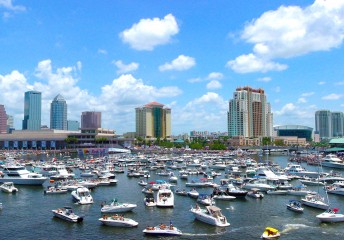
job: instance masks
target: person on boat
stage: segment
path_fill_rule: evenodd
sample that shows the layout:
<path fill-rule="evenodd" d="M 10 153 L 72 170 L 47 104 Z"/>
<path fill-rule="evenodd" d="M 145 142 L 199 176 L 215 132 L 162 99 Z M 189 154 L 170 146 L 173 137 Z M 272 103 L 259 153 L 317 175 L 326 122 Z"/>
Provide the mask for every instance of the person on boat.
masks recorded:
<path fill-rule="evenodd" d="M 169 229 L 172 230 L 174 229 L 173 225 L 174 224 L 170 223 Z"/>

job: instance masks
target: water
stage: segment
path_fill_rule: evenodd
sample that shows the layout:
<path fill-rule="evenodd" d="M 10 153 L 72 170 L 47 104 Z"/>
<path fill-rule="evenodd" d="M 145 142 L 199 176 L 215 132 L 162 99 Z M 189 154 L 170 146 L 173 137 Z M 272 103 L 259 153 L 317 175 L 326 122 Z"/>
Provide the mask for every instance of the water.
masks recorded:
<path fill-rule="evenodd" d="M 231 224 L 228 228 L 220 228 L 205 224 L 194 219 L 193 215 L 189 211 L 190 207 L 195 205 L 195 200 L 184 196 L 175 195 L 175 207 L 171 209 L 151 208 L 145 207 L 143 200 L 144 196 L 141 192 L 142 187 L 137 184 L 138 178 L 129 178 L 124 174 L 117 174 L 118 186 L 99 186 L 91 192 L 95 203 L 91 205 L 82 206 L 74 205 L 70 194 L 44 195 L 42 186 L 18 186 L 19 192 L 15 194 L 0 193 L 0 200 L 3 204 L 3 209 L 0 213 L 0 239 L 115 239 L 156 239 L 158 238 L 144 236 L 142 232 L 145 227 L 157 225 L 161 223 L 168 224 L 171 220 L 175 226 L 181 230 L 184 234 L 177 239 L 259 239 L 266 226 L 271 226 L 280 230 L 282 234 L 281 239 L 343 239 L 344 231 L 344 223 L 328 224 L 322 224 L 314 217 L 323 211 L 311 208 L 305 206 L 305 211 L 301 214 L 295 213 L 286 209 L 286 205 L 290 199 L 301 199 L 296 196 L 266 195 L 262 200 L 249 198 L 230 201 L 216 201 L 218 205 Z M 108 201 L 115 197 L 121 202 L 136 203 L 139 207 L 124 215 L 139 222 L 139 226 L 134 228 L 120 228 L 104 226 L 97 220 L 102 216 L 100 212 L 101 202 Z M 50 210 L 71 205 L 77 214 L 85 216 L 83 223 L 70 223 L 54 217 Z M 333 195 L 329 195 L 331 205 L 344 211 L 344 197 Z M 284 168 L 287 163 L 287 156 L 270 156 L 269 160 L 279 163 Z M 164 179 L 165 178 L 151 173 L 151 180 Z M 178 179 L 179 188 L 185 188 L 185 181 Z M 202 193 L 211 193 L 211 188 L 198 189 Z M 312 166 L 306 166 L 310 170 L 317 170 Z M 316 191 L 318 187 L 309 187 Z M 219 177 L 214 181 L 219 182 Z M 298 182 L 292 182 L 295 186 Z"/>

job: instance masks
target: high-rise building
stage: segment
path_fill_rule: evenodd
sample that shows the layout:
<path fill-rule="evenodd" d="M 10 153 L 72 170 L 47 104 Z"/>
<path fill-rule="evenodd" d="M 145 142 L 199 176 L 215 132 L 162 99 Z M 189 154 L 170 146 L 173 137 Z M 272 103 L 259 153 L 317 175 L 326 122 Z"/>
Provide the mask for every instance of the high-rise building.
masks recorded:
<path fill-rule="evenodd" d="M 344 135 L 344 116 L 343 112 L 333 112 L 331 113 L 331 117 L 332 135 L 334 137 L 343 137 Z"/>
<path fill-rule="evenodd" d="M 328 110 L 320 110 L 315 112 L 315 131 L 319 133 L 320 139 L 332 138 L 332 127 L 331 112 Z"/>
<path fill-rule="evenodd" d="M 101 112 L 89 111 L 85 112 L 82 112 L 81 119 L 81 129 L 94 129 L 101 128 Z"/>
<path fill-rule="evenodd" d="M 171 138 L 171 108 L 164 108 L 164 105 L 156 102 L 152 102 L 147 104 L 142 107 L 135 108 L 136 114 L 136 135 L 145 138 L 156 138 L 165 139 Z"/>
<path fill-rule="evenodd" d="M 41 128 L 41 92 L 35 91 L 27 91 L 29 92 L 25 92 L 24 105 L 24 118 L 22 128 L 24 130 L 40 130 Z"/>
<path fill-rule="evenodd" d="M 11 129 L 14 129 L 14 120 L 13 116 L 9 115 L 7 115 L 7 128 L 6 126 L 7 130 L 7 133 L 10 133 Z"/>
<path fill-rule="evenodd" d="M 65 130 L 67 130 L 67 104 L 65 100 L 62 95 L 58 94 L 53 100 L 51 103 L 50 116 L 50 129 Z"/>
<path fill-rule="evenodd" d="M 253 137 L 267 136 L 270 137 L 273 135 L 273 116 L 270 105 L 267 101 L 266 96 L 263 89 L 254 89 L 250 87 L 239 87 L 233 94 L 233 99 L 229 100 L 228 123 L 228 134 L 230 137 L 237 136 L 243 136 L 248 138 Z"/>
<path fill-rule="evenodd" d="M 80 125 L 79 121 L 73 120 L 68 120 L 67 123 L 67 130 L 72 131 L 78 131 L 80 127 Z"/>
<path fill-rule="evenodd" d="M 6 134 L 7 132 L 7 116 L 6 111 L 4 105 L 0 105 L 0 134 Z"/>

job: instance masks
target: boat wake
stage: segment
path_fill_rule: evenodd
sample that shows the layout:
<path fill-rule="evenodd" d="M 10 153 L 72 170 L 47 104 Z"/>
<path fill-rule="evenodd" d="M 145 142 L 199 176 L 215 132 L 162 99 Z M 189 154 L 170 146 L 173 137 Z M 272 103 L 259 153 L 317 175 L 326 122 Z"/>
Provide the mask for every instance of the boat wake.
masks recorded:
<path fill-rule="evenodd" d="M 186 236 L 200 236 L 198 237 L 205 236 L 217 236 L 225 234 L 227 231 L 222 231 L 224 232 L 212 233 L 208 234 L 206 233 L 202 234 L 202 233 L 197 234 L 189 233 L 184 233 L 181 235 Z"/>
<path fill-rule="evenodd" d="M 304 224 L 286 224 L 286 228 L 282 231 L 280 232 L 282 233 L 286 233 L 292 231 L 292 230 L 296 230 L 302 228 L 309 228 L 311 227 Z"/>

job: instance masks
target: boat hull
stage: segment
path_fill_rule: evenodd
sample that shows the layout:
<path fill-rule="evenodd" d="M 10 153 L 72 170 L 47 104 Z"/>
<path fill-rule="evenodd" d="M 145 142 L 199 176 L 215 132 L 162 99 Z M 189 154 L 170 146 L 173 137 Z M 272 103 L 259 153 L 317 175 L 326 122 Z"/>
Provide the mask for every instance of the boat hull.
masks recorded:
<path fill-rule="evenodd" d="M 134 221 L 135 220 L 129 219 L 120 220 L 108 219 L 100 218 L 99 221 L 103 222 L 101 223 L 107 226 L 118 227 L 133 227 L 138 226 L 138 222 Z"/>
<path fill-rule="evenodd" d="M 12 182 L 17 185 L 43 185 L 47 178 L 14 178 L 15 177 L 8 178 L 4 177 L 6 178 L 0 178 L 0 183 L 8 182 Z"/>

